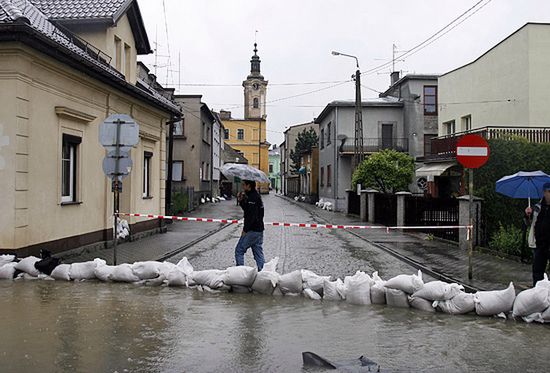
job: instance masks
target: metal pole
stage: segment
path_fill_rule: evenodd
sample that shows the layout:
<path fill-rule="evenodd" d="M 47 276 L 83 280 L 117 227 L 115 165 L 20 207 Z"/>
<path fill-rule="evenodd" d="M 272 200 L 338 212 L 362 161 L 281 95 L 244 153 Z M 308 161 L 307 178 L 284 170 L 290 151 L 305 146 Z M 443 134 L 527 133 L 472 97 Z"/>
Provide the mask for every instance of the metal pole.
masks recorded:
<path fill-rule="evenodd" d="M 471 167 L 469 170 L 469 223 L 471 228 L 469 228 L 469 234 L 468 261 L 468 279 L 472 280 L 473 276 L 473 232 L 473 190 L 473 170 Z"/>
<path fill-rule="evenodd" d="M 168 129 L 169 132 L 168 137 L 168 143 L 167 166 L 167 175 L 165 183 L 166 187 L 165 194 L 165 212 L 172 214 L 171 208 L 172 202 L 172 177 L 173 173 L 172 169 L 173 157 L 174 131 L 174 125 L 177 118 L 173 118 L 167 123 L 169 124 Z M 178 119 L 183 120 L 182 117 Z"/>
<path fill-rule="evenodd" d="M 362 112 L 361 91 L 360 75 L 361 75 L 359 68 L 357 68 L 355 76 L 356 88 L 355 111 L 355 133 L 354 154 L 353 171 L 361 163 L 364 157 L 363 140 Z"/>
<path fill-rule="evenodd" d="M 117 126 L 116 132 L 115 155 L 115 173 L 113 182 L 114 192 L 113 208 L 114 212 L 113 214 L 114 218 L 113 246 L 113 265 L 117 265 L 117 240 L 118 242 L 117 232 L 119 205 L 119 192 L 120 188 L 119 183 L 120 183 L 119 178 L 120 171 L 119 167 L 120 157 L 120 134 L 122 121 L 118 120 L 115 122 Z"/>

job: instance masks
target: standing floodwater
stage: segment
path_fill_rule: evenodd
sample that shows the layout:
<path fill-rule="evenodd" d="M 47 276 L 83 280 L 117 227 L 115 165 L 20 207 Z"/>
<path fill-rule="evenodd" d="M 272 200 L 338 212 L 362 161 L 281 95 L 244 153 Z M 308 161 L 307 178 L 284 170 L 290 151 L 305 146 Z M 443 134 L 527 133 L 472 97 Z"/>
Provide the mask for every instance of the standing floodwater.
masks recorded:
<path fill-rule="evenodd" d="M 70 283 L 47 281 L 0 282 L 0 331 L 0 364 L 2 372 L 152 372 L 303 372 L 301 351 L 313 351 L 324 357 L 337 361 L 352 359 L 364 355 L 387 368 L 421 371 L 536 372 L 546 370 L 550 348 L 550 335 L 546 326 L 472 316 L 453 316 L 380 306 L 356 306 L 343 303 L 317 302 L 298 297 L 272 297 L 256 295 L 200 293 L 191 289 L 96 283 L 92 282 Z"/>

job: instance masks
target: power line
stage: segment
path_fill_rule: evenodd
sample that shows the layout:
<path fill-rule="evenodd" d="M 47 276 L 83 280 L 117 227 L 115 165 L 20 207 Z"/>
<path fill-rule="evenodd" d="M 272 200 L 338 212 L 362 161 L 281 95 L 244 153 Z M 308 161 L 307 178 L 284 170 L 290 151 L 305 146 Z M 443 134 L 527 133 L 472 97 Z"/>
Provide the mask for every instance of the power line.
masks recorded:
<path fill-rule="evenodd" d="M 292 86 L 311 85 L 315 85 L 334 84 L 346 82 L 349 80 L 338 80 L 336 81 L 298 82 L 274 83 L 269 83 L 269 87 L 276 86 Z M 195 87 L 242 87 L 242 84 L 236 84 L 214 83 L 166 83 L 166 85 L 182 86 Z"/>

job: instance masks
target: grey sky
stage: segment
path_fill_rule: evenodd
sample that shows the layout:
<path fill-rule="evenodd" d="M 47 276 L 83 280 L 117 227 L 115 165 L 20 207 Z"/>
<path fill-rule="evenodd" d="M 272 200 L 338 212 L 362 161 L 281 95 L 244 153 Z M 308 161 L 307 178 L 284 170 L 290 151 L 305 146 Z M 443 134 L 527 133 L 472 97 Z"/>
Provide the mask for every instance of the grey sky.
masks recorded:
<path fill-rule="evenodd" d="M 362 72 L 391 59 L 393 42 L 402 50 L 409 49 L 430 36 L 480 0 L 467 0 L 376 1 L 370 0 L 255 0 L 165 0 L 168 33 L 164 21 L 163 0 L 138 0 L 152 46 L 158 39 L 158 79 L 161 83 L 178 88 L 178 56 L 181 55 L 181 83 L 229 84 L 237 86 L 221 87 L 200 87 L 180 86 L 177 92 L 184 94 L 196 93 L 203 94 L 203 99 L 213 110 L 230 109 L 235 117 L 242 117 L 243 89 L 240 85 L 249 72 L 255 33 L 256 29 L 262 73 L 269 82 L 267 101 L 271 101 L 328 87 L 335 84 L 297 85 L 275 85 L 280 83 L 341 81 L 350 79 L 355 70 L 355 63 L 352 59 L 332 56 L 330 51 L 335 50 L 359 57 Z M 396 65 L 396 69 L 408 73 L 443 73 L 470 62 L 527 22 L 550 22 L 550 0 L 492 0 L 484 7 L 447 34 L 424 49 Z M 287 126 L 312 120 L 328 102 L 337 99 L 352 99 L 354 95 L 353 81 L 336 87 L 295 98 L 268 103 L 268 142 L 279 144 L 283 141 L 282 132 Z M 383 92 L 389 85 L 389 67 L 380 73 L 362 76 L 362 85 Z M 154 72 L 154 59 L 153 55 L 140 57 Z M 362 94 L 364 98 L 377 96 L 376 92 L 363 87 Z M 167 63 L 171 67 L 167 78 Z"/>

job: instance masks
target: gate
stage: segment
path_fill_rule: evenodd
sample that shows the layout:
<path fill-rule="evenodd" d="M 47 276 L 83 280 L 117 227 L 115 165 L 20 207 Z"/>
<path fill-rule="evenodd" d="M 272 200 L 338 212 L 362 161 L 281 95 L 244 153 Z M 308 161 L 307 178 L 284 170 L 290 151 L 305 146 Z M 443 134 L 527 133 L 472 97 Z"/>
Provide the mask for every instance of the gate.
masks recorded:
<path fill-rule="evenodd" d="M 421 196 L 408 196 L 405 200 L 405 225 L 414 226 L 434 226 L 455 225 L 459 225 L 459 200 L 450 198 L 429 198 Z M 458 228 L 451 229 L 427 229 L 425 230 L 419 229 L 423 232 L 432 234 L 438 237 L 458 242 L 459 239 Z"/>
<path fill-rule="evenodd" d="M 387 226 L 395 226 L 397 223 L 397 196 L 393 194 L 386 194 L 376 193 L 375 196 L 375 223 L 381 224 Z"/>
<path fill-rule="evenodd" d="M 360 196 L 354 191 L 348 191 L 348 214 L 359 215 L 360 215 Z"/>

